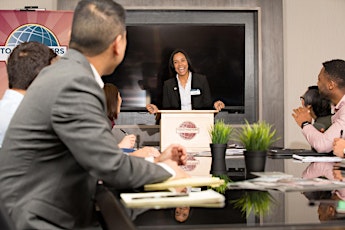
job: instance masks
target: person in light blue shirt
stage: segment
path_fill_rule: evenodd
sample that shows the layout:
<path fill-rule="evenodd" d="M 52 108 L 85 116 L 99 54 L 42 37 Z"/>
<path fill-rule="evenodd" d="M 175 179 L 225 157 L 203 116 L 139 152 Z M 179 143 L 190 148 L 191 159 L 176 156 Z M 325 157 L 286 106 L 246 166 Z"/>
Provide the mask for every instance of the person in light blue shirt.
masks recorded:
<path fill-rule="evenodd" d="M 6 90 L 0 102 L 0 149 L 7 129 L 12 117 L 16 111 L 24 96 L 26 90 L 36 77 L 41 70 L 46 66 L 51 64 L 57 56 L 52 49 L 42 43 L 34 42 L 24 42 L 14 48 L 8 59 L 7 65 L 7 69 L 9 85 L 9 89 Z"/>

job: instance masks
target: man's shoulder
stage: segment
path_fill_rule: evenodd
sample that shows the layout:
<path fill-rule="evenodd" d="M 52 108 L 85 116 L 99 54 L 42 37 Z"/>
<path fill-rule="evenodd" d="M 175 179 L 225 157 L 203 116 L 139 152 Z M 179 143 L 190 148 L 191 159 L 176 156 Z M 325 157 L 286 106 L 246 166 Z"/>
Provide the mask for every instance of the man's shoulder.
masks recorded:
<path fill-rule="evenodd" d="M 92 71 L 90 64 L 84 55 L 76 50 L 71 49 L 55 63 L 47 67 L 42 70 L 37 78 L 40 81 L 48 82 L 52 84 L 56 85 L 57 82 L 72 82 L 76 79 L 85 77 L 85 75 L 92 77 L 93 76 Z"/>
<path fill-rule="evenodd" d="M 344 95 L 335 107 L 335 111 L 340 110 L 345 111 L 345 95 Z"/>

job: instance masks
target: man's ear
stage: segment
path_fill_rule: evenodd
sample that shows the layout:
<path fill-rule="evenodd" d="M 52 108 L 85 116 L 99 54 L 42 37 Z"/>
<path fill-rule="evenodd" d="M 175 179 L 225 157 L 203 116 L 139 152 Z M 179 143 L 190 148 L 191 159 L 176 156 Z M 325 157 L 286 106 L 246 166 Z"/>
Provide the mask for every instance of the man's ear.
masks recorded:
<path fill-rule="evenodd" d="M 337 84 L 335 81 L 331 80 L 330 79 L 328 86 L 329 84 L 329 90 L 331 90 L 335 88 Z"/>
<path fill-rule="evenodd" d="M 122 49 L 121 45 L 123 44 L 122 39 L 124 39 L 124 35 L 120 34 L 114 39 L 114 40 L 112 44 L 113 48 L 113 51 L 116 56 L 120 54 L 121 52 L 121 47 Z"/>

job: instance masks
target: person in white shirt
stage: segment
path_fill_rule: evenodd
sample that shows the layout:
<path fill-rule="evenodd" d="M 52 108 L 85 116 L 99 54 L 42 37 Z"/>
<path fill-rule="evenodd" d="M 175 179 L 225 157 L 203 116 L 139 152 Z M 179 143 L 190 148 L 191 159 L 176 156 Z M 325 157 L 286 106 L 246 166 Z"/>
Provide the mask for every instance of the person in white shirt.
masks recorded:
<path fill-rule="evenodd" d="M 42 43 L 34 42 L 24 42 L 15 47 L 8 59 L 7 65 L 7 69 L 9 85 L 9 89 L 6 90 L 0 102 L 0 148 L 1 148 L 4 137 L 9 124 L 13 115 L 17 109 L 23 98 L 26 90 L 36 77 L 40 71 L 42 69 L 51 63 L 57 56 L 52 49 Z"/>

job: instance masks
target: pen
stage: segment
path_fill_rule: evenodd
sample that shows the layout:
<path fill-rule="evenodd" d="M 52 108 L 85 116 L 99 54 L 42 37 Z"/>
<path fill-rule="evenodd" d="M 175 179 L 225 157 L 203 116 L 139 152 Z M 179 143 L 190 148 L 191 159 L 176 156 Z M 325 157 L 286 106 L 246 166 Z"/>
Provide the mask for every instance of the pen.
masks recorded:
<path fill-rule="evenodd" d="M 120 128 L 120 129 L 125 135 L 129 135 L 126 131 Z"/>
<path fill-rule="evenodd" d="M 190 195 L 187 193 L 179 193 L 177 194 L 165 195 L 149 196 L 137 197 L 133 197 L 132 200 L 145 199 L 149 199 L 164 198 L 179 197 L 186 197 Z"/>
<path fill-rule="evenodd" d="M 343 130 L 340 130 L 340 138 L 344 137 L 343 136 Z"/>

